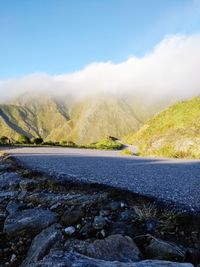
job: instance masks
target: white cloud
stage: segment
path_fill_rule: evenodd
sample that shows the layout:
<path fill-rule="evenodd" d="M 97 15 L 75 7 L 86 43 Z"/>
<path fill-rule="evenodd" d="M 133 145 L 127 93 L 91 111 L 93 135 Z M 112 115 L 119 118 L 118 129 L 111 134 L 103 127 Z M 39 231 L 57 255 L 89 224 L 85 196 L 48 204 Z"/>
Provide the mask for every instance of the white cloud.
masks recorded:
<path fill-rule="evenodd" d="M 172 97 L 181 99 L 200 94 L 200 34 L 196 35 L 186 36 L 181 35 L 169 36 L 159 43 L 151 52 L 140 58 L 133 56 L 126 61 L 119 64 L 114 64 L 111 62 L 98 62 L 90 64 L 83 69 L 77 72 L 59 75 L 51 76 L 45 73 L 35 73 L 18 79 L 4 80 L 0 80 L 0 100 L 3 101 L 8 98 L 17 96 L 22 93 L 27 92 L 31 92 L 51 94 L 70 94 L 76 96 L 88 96 L 99 93 L 127 94 L 132 94 L 143 98 L 155 100 L 161 98 Z"/>

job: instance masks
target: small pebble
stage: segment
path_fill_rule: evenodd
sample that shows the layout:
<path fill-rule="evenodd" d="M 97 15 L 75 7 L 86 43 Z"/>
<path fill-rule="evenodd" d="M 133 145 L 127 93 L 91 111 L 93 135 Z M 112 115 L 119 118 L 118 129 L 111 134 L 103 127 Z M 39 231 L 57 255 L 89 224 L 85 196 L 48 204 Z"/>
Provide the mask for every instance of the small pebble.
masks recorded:
<path fill-rule="evenodd" d="M 64 229 L 66 235 L 70 236 L 76 232 L 76 231 L 75 227 L 71 226 L 68 227 Z"/>
<path fill-rule="evenodd" d="M 15 254 L 12 254 L 10 261 L 12 264 L 17 258 Z"/>
<path fill-rule="evenodd" d="M 104 229 L 102 228 L 106 225 L 106 221 L 105 217 L 100 216 L 96 216 L 94 219 L 93 227 L 96 229 L 101 230 L 99 229 Z"/>

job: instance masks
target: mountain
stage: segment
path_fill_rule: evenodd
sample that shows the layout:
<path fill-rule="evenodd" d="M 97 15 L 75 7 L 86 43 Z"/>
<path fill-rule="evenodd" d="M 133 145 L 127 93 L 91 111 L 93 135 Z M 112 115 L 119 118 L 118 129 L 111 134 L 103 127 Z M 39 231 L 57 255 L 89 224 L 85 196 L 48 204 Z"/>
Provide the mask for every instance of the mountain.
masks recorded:
<path fill-rule="evenodd" d="M 171 157 L 185 157 L 200 158 L 200 97 L 196 97 L 186 101 L 179 102 L 167 108 L 163 111 L 154 116 L 153 118 L 145 122 L 145 124 L 141 127 L 139 131 L 125 138 L 128 143 L 138 146 L 140 154 L 145 155 L 151 155 Z"/>
<path fill-rule="evenodd" d="M 145 119 L 149 116 L 150 112 L 147 112 L 148 115 L 144 115 L 142 108 L 135 104 L 130 99 L 115 97 L 112 95 L 101 95 L 90 97 L 86 97 L 78 100 L 73 99 L 68 96 L 58 98 L 42 95 L 31 95 L 25 94 L 10 102 L 5 104 L 0 104 L 0 136 L 7 136 L 17 140 L 19 135 L 25 135 L 31 138 L 34 137 L 41 137 L 47 141 L 57 141 L 68 140 L 81 144 L 86 144 L 98 141 L 103 138 L 110 136 L 121 137 L 139 129 Z"/>
<path fill-rule="evenodd" d="M 46 138 L 49 134 L 53 130 L 61 125 L 65 125 L 68 120 L 68 112 L 67 108 L 58 103 L 54 100 L 50 98 L 34 98 L 24 100 L 23 97 L 21 99 L 17 99 L 15 103 L 9 104 L 0 104 L 0 126 L 1 136 L 5 135 L 11 137 L 16 140 L 19 135 L 25 135 L 29 137 L 40 136 Z"/>

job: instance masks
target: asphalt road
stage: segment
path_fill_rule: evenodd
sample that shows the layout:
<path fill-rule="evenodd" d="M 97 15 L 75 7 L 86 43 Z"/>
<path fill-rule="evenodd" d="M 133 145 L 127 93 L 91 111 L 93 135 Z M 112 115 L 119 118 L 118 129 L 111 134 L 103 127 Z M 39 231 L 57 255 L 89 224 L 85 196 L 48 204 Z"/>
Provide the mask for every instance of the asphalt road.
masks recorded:
<path fill-rule="evenodd" d="M 175 160 L 143 158 L 128 156 L 123 156 L 117 151 L 102 151 L 81 149 L 59 148 L 30 148 L 16 148 L 8 149 L 8 152 L 14 156 L 23 166 L 57 176 L 69 177 L 75 181 L 81 181 L 89 183 L 97 183 L 116 187 L 129 190 L 142 195 L 154 197 L 161 200 L 173 202 L 181 206 L 194 210 L 200 210 L 200 161 Z"/>

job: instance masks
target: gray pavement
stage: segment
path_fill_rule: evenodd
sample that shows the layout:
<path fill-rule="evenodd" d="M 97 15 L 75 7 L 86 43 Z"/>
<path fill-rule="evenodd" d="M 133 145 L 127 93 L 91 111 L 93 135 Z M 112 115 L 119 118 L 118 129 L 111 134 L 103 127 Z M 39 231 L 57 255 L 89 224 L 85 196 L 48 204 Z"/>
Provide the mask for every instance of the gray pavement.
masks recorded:
<path fill-rule="evenodd" d="M 107 185 L 128 190 L 132 192 L 147 196 L 154 197 L 160 200 L 173 202 L 181 206 L 194 210 L 200 210 L 200 161 L 188 160 L 142 158 L 129 156 L 122 156 L 119 151 L 102 151 L 82 149 L 60 148 L 34 148 L 29 147 L 25 148 L 12 148 L 6 150 L 24 166 L 35 170 L 44 172 L 52 175 L 66 177 L 66 181 L 70 177 L 74 182 L 79 181 L 89 183 L 95 183 Z"/>

